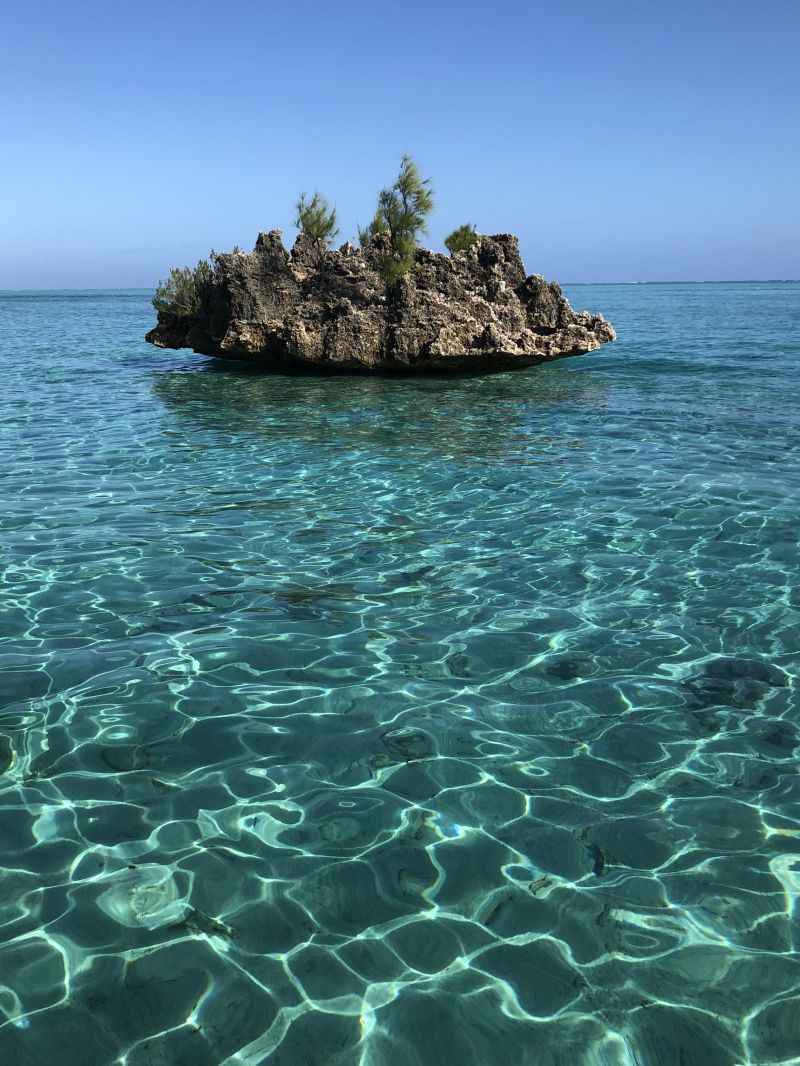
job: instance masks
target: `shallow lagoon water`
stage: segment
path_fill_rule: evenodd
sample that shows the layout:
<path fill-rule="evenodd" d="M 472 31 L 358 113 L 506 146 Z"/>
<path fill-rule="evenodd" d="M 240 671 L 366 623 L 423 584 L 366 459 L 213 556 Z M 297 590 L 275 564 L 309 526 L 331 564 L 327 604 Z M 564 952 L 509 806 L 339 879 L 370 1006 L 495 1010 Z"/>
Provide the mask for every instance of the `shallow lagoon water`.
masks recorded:
<path fill-rule="evenodd" d="M 798 570 L 800 284 L 581 286 L 567 290 L 575 305 L 605 312 L 621 339 L 591 356 L 499 377 L 408 379 L 269 375 L 143 344 L 151 312 L 146 292 L 0 294 L 0 344 L 6 400 L 0 438 L 3 507 L 0 516 L 0 1062 L 158 1066 L 494 1066 L 713 1066 L 786 1064 L 800 1059 L 800 791 L 796 681 L 800 656 L 800 581 Z"/>

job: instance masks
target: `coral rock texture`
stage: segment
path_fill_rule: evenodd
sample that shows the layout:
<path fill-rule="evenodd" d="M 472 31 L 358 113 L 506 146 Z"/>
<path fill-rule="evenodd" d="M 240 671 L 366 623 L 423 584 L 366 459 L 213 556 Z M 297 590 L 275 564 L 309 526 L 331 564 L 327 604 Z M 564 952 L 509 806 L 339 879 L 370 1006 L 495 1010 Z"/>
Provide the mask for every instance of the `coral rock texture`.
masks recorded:
<path fill-rule="evenodd" d="M 558 285 L 537 275 L 526 276 L 515 235 L 483 236 L 469 249 L 450 256 L 418 248 L 413 269 L 388 291 L 377 266 L 388 249 L 385 237 L 378 237 L 364 250 L 345 243 L 339 250 L 328 250 L 301 234 L 289 254 L 282 244 L 280 230 L 260 234 L 253 253 L 230 252 L 217 257 L 214 277 L 195 316 L 181 317 L 159 311 L 158 325 L 145 336 L 150 343 L 165 348 L 189 347 L 201 354 L 254 361 L 267 365 L 374 371 L 404 371 L 408 372 L 510 369 L 589 352 L 616 338 L 612 326 L 600 315 L 573 311 Z"/>

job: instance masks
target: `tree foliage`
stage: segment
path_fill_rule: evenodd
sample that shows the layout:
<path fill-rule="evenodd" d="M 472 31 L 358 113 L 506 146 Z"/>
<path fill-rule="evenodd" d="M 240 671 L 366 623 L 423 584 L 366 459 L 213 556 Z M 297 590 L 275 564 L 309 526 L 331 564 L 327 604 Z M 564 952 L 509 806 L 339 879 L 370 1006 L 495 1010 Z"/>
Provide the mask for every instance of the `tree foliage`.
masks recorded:
<path fill-rule="evenodd" d="M 326 246 L 338 235 L 337 217 L 336 208 L 330 207 L 325 198 L 315 191 L 311 199 L 307 199 L 306 193 L 301 194 L 296 205 L 296 215 L 295 224 L 300 231 L 315 240 Z"/>
<path fill-rule="evenodd" d="M 426 220 L 434 205 L 430 179 L 423 179 L 416 165 L 408 154 L 401 157 L 399 174 L 393 185 L 380 191 L 374 217 L 365 229 L 359 227 L 358 234 L 362 247 L 367 247 L 378 237 L 385 237 L 377 264 L 387 286 L 391 286 L 412 268 L 419 236 L 426 231 Z M 213 282 L 218 258 L 213 251 L 209 260 L 200 260 L 195 267 L 171 268 L 168 278 L 158 284 L 152 302 L 158 312 L 181 317 L 190 317 L 199 314 Z M 310 198 L 303 192 L 296 203 L 295 224 L 302 233 L 326 246 L 338 235 L 337 212 L 320 193 L 316 192 Z M 470 244 L 475 238 L 474 227 L 466 226 L 455 232 L 448 241 L 465 230 L 469 230 Z M 237 246 L 233 254 L 240 252 Z"/>
<path fill-rule="evenodd" d="M 388 227 L 380 209 L 377 209 L 372 221 L 364 228 L 358 226 L 358 236 L 359 242 L 362 248 L 366 247 L 376 236 L 388 233 Z"/>
<path fill-rule="evenodd" d="M 196 315 L 212 282 L 214 272 L 211 264 L 206 260 L 200 260 L 195 267 L 171 268 L 168 279 L 159 282 L 152 300 L 154 308 L 158 311 L 181 317 L 187 317 Z"/>
<path fill-rule="evenodd" d="M 375 216 L 366 230 L 359 229 L 359 237 L 363 245 L 378 234 L 383 233 L 389 236 L 389 251 L 380 258 L 379 267 L 387 285 L 391 285 L 413 267 L 414 252 L 420 235 L 426 231 L 426 220 L 433 207 L 433 198 L 430 179 L 423 179 L 416 165 L 408 154 L 402 156 L 398 177 L 392 186 L 381 190 Z"/>
<path fill-rule="evenodd" d="M 458 252 L 469 249 L 478 239 L 478 235 L 473 224 L 463 224 L 450 233 L 445 241 L 445 245 L 448 249 L 452 256 Z"/>

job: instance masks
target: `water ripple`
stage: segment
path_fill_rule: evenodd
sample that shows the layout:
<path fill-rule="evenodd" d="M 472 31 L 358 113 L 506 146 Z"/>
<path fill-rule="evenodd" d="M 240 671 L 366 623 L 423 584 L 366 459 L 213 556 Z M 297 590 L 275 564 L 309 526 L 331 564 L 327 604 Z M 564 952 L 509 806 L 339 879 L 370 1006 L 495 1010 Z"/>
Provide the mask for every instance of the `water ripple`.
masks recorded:
<path fill-rule="evenodd" d="M 794 394 L 796 285 L 709 285 L 576 288 L 572 302 L 602 307 L 621 331 L 617 345 L 578 362 L 488 378 L 406 380 L 264 375 L 142 345 L 150 314 L 145 293 L 1 294 L 0 346 L 10 399 L 0 437 L 5 489 L 0 518 L 0 1051 L 7 1062 L 217 1066 L 527 1064 L 562 1066 L 784 1066 L 800 1060 L 800 791 L 796 686 L 800 637 L 797 530 L 800 436 Z"/>

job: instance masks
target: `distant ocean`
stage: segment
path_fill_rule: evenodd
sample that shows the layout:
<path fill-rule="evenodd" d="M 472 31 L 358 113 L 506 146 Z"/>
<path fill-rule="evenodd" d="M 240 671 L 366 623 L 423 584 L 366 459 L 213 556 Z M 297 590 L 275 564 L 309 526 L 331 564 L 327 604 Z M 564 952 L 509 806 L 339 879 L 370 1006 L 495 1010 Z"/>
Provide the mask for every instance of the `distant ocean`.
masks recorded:
<path fill-rule="evenodd" d="M 150 294 L 138 291 L 0 293 L 0 353 L 4 401 L 0 447 L 0 1062 L 22 1066 L 175 1066 L 766 1066 L 800 1061 L 800 806 L 798 676 L 800 665 L 800 283 L 566 286 L 572 305 L 606 313 L 620 340 L 590 355 L 502 376 L 410 380 L 276 375 L 145 345 Z"/>

